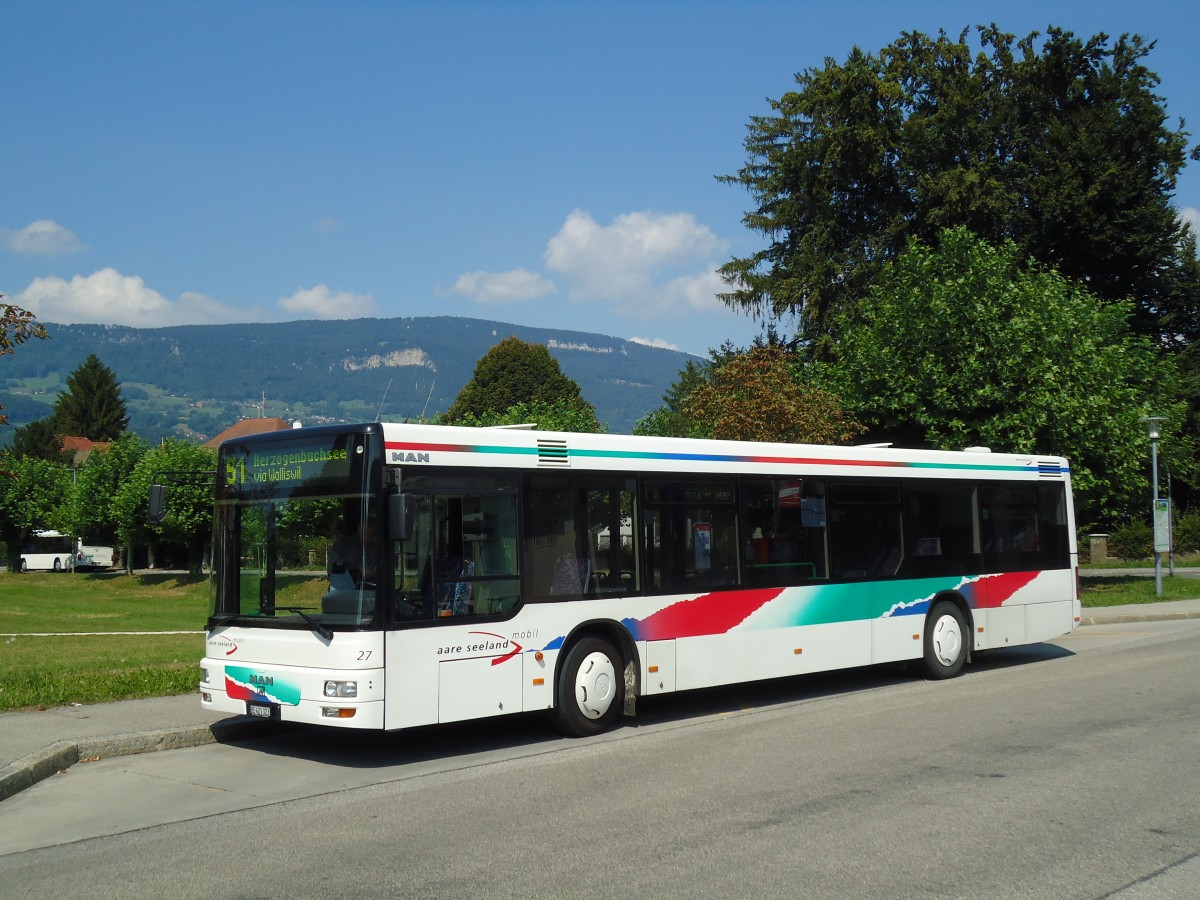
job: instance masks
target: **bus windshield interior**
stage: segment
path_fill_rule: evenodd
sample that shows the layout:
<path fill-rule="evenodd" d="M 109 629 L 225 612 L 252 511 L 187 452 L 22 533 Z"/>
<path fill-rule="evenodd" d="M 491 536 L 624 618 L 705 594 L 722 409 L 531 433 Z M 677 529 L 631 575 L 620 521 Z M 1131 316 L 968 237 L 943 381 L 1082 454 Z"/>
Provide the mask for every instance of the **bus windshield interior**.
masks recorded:
<path fill-rule="evenodd" d="M 298 625 L 332 625 L 367 626 L 375 620 L 377 584 L 386 556 L 380 533 L 378 504 L 355 497 L 330 496 L 279 498 L 236 505 L 230 512 L 236 518 L 230 534 L 232 544 L 223 555 L 227 570 L 219 580 L 225 586 L 214 599 L 213 616 L 289 621 Z"/>

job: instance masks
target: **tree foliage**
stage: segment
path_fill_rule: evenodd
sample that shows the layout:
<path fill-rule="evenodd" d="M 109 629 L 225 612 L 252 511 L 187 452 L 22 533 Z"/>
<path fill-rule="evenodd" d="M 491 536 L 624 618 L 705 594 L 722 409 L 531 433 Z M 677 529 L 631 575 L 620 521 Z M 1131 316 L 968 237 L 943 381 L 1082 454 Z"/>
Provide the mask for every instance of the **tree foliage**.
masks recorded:
<path fill-rule="evenodd" d="M 199 445 L 167 438 L 161 446 L 150 449 L 140 457 L 130 475 L 123 481 L 112 505 L 112 513 L 118 524 L 118 535 L 127 549 L 160 541 L 187 547 L 190 570 L 199 572 L 205 547 L 211 537 L 214 481 L 217 461 L 215 451 Z M 163 476 L 167 473 L 189 473 L 162 480 L 167 486 L 167 516 L 158 526 L 146 523 L 150 487 L 156 475 Z"/>
<path fill-rule="evenodd" d="M 590 410 L 593 420 L 596 414 L 593 406 L 582 398 L 578 384 L 562 372 L 558 363 L 543 345 L 529 343 L 510 336 L 492 347 L 476 364 L 473 375 L 441 419 L 444 424 L 456 424 L 469 421 L 481 421 L 486 417 L 504 413 L 521 403 L 562 404 L 584 411 Z"/>
<path fill-rule="evenodd" d="M 0 533 L 7 548 L 7 558 L 11 560 L 19 556 L 20 546 L 33 529 L 68 528 L 64 513 L 72 485 L 70 471 L 62 464 L 32 456 L 18 457 L 10 453 L 2 453 L 0 457 Z"/>
<path fill-rule="evenodd" d="M 122 528 L 115 504 L 115 499 L 147 450 L 145 443 L 135 434 L 129 433 L 119 437 L 104 450 L 92 452 L 82 467 L 76 472 L 74 487 L 67 509 L 67 518 L 71 532 L 95 543 L 118 543 Z"/>
<path fill-rule="evenodd" d="M 67 389 L 57 398 L 52 417 L 58 434 L 84 437 L 92 441 L 112 441 L 125 432 L 128 426 L 129 418 L 116 375 L 94 354 L 89 354 L 85 361 L 67 377 Z"/>
<path fill-rule="evenodd" d="M 833 352 L 834 318 L 866 293 L 888 261 L 902 253 L 911 238 L 932 244 L 942 227 L 965 226 L 994 245 L 1012 239 L 1023 258 L 1036 260 L 1079 282 L 1104 301 L 1135 300 L 1134 328 L 1164 343 L 1189 343 L 1200 334 L 1200 280 L 1195 239 L 1170 202 L 1176 179 L 1185 161 L 1187 133 L 1168 126 L 1156 75 L 1143 64 L 1154 45 L 1137 36 L 1079 38 L 1056 27 L 1018 40 L 993 26 L 978 28 L 978 50 L 961 35 L 906 33 L 877 55 L 854 49 L 842 64 L 830 59 L 796 75 L 797 89 L 770 103 L 774 114 L 752 118 L 745 143 L 749 161 L 738 173 L 723 180 L 746 187 L 757 204 L 742 221 L 771 240 L 767 247 L 721 268 L 730 289 L 724 302 L 765 319 L 795 317 L 800 337 L 819 359 Z"/>
<path fill-rule="evenodd" d="M 10 450 L 17 457 L 33 457 L 60 463 L 64 463 L 68 455 L 63 449 L 62 436 L 55 425 L 52 416 L 31 422 L 15 429 Z"/>
<path fill-rule="evenodd" d="M 535 424 L 538 429 L 582 433 L 598 433 L 603 430 L 592 407 L 588 404 L 583 404 L 567 399 L 552 401 L 533 400 L 520 402 L 503 411 L 492 411 L 480 416 L 465 412 L 454 424 L 473 427 L 492 427 L 508 425 Z"/>
<path fill-rule="evenodd" d="M 0 355 L 12 353 L 15 347 L 33 338 L 46 339 L 48 335 L 44 326 L 38 322 L 32 313 L 20 307 L 5 303 L 0 303 Z M 7 424 L 7 418 L 3 412 L 3 406 L 0 406 L 0 425 Z M 0 301 L 4 295 L 0 293 Z"/>
<path fill-rule="evenodd" d="M 1173 383 L 1173 367 L 1144 338 L 1130 334 L 1130 305 L 1104 302 L 1055 271 L 1022 265 L 1021 252 L 1011 241 L 996 249 L 963 228 L 945 230 L 936 249 L 912 241 L 904 254 L 884 267 L 878 280 L 856 310 L 844 312 L 838 323 L 838 360 L 822 370 L 824 380 L 878 439 L 914 441 L 949 450 L 980 444 L 1005 452 L 1061 454 L 1069 458 L 1084 520 L 1118 516 L 1131 493 L 1147 484 L 1146 437 L 1139 419 L 1150 411 L 1168 418 L 1177 430 L 1184 413 Z M 1189 448 L 1177 439 L 1168 450 L 1181 462 L 1191 457 Z"/>
<path fill-rule="evenodd" d="M 736 347 L 727 339 L 718 349 L 710 348 L 708 359 L 699 361 L 689 360 L 662 397 L 664 405 L 647 413 L 634 425 L 633 434 L 638 435 L 701 438 L 712 437 L 711 424 L 706 425 L 689 416 L 685 409 L 688 398 L 701 386 L 712 381 L 714 370 L 747 351 Z M 773 328 L 768 328 L 764 337 L 758 337 L 752 346 L 782 346 Z"/>
<path fill-rule="evenodd" d="M 688 419 L 713 438 L 722 439 L 846 445 L 861 429 L 834 395 L 817 386 L 800 384 L 794 377 L 792 359 L 781 347 L 760 346 L 732 358 L 714 370 L 711 379 L 698 384 L 684 401 L 683 410 Z"/>

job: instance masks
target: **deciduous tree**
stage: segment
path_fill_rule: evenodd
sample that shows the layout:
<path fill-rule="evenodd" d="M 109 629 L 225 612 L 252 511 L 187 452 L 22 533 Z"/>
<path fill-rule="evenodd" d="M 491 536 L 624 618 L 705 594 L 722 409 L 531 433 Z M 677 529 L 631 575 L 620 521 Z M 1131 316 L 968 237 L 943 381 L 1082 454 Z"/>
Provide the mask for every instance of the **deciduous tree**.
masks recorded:
<path fill-rule="evenodd" d="M 7 548 L 7 557 L 10 561 L 19 558 L 21 545 L 33 529 L 68 528 L 63 514 L 71 487 L 71 472 L 62 464 L 32 456 L 18 457 L 6 451 L 0 454 L 0 534 Z"/>
<path fill-rule="evenodd" d="M 513 336 L 496 343 L 477 363 L 473 375 L 440 421 L 447 424 L 481 420 L 487 416 L 502 414 L 521 403 L 563 404 L 584 411 L 590 410 L 594 420 L 594 407 L 582 398 L 578 384 L 562 372 L 558 363 L 544 345 L 527 343 Z"/>
<path fill-rule="evenodd" d="M 491 427 L 507 425 L 534 424 L 538 429 L 582 433 L 597 433 L 603 430 L 591 405 L 567 399 L 553 401 L 536 400 L 520 402 L 501 412 L 489 412 L 481 416 L 466 412 L 453 424 L 476 427 Z"/>
<path fill-rule="evenodd" d="M 1139 419 L 1150 411 L 1167 417 L 1176 436 L 1184 413 L 1174 382 L 1173 366 L 1143 337 L 1133 335 L 1128 327 L 1131 305 L 1104 302 L 1062 274 L 1038 266 L 1026 268 L 1020 249 L 1010 241 L 995 249 L 964 228 L 945 230 L 936 249 L 913 241 L 899 258 L 888 264 L 859 306 L 840 315 L 837 362 L 816 370 L 876 438 L 956 450 L 977 444 L 1008 452 L 1054 454 L 1069 457 L 1083 522 L 1119 516 L 1131 494 L 1146 485 L 1146 438 Z M 1162 443 L 1182 466 L 1192 457 L 1191 449 L 1179 439 Z"/>
<path fill-rule="evenodd" d="M 683 402 L 683 414 L 711 437 L 719 439 L 846 445 L 861 429 L 835 396 L 820 387 L 798 383 L 794 374 L 792 356 L 780 347 L 760 346 L 730 359 L 715 369 L 710 380 L 701 382 Z"/>
<path fill-rule="evenodd" d="M 39 323 L 31 312 L 12 304 L 0 303 L 0 355 L 12 353 L 15 347 L 33 338 L 44 339 L 48 337 L 45 327 Z M 0 406 L 0 425 L 7 424 L 7 418 L 3 412 L 3 406 Z M 0 293 L 0 301 L 4 295 Z"/>
<path fill-rule="evenodd" d="M 751 118 L 745 145 L 749 160 L 737 174 L 723 180 L 747 188 L 756 203 L 743 222 L 770 240 L 766 248 L 727 263 L 721 271 L 731 289 L 722 299 L 765 319 L 795 317 L 799 337 L 818 359 L 834 353 L 834 318 L 866 293 L 888 261 L 902 253 L 912 237 L 931 244 L 942 227 L 965 226 L 992 243 L 1014 240 L 1020 257 L 1050 265 L 1106 302 L 1133 301 L 1133 328 L 1165 344 L 1188 344 L 1200 336 L 1200 275 L 1194 239 L 1170 201 L 1187 151 L 1187 132 L 1169 125 L 1157 75 L 1144 65 L 1155 44 L 1137 36 L 1079 38 L 1056 27 L 1018 40 L 993 26 L 978 28 L 978 47 L 962 35 L 906 33 L 876 55 L 855 48 L 841 64 L 832 59 L 796 75 L 797 88 L 771 102 L 772 114 Z"/>
<path fill-rule="evenodd" d="M 76 473 L 67 513 L 70 531 L 93 542 L 108 543 L 119 543 L 120 520 L 114 508 L 114 502 L 124 482 L 132 476 L 138 462 L 147 451 L 145 443 L 135 434 L 127 433 L 116 439 L 103 451 L 94 451 Z"/>
<path fill-rule="evenodd" d="M 127 549 L 127 559 L 131 556 L 134 546 L 160 542 L 186 546 L 190 570 L 200 572 L 205 547 L 211 537 L 216 463 L 216 452 L 203 446 L 168 438 L 161 446 L 150 449 L 139 459 L 132 472 L 123 482 L 113 502 L 112 511 L 118 522 L 118 536 Z M 160 524 L 151 526 L 146 522 L 150 487 L 155 476 L 171 472 L 191 473 L 191 476 L 177 477 L 167 481 L 167 515 Z"/>

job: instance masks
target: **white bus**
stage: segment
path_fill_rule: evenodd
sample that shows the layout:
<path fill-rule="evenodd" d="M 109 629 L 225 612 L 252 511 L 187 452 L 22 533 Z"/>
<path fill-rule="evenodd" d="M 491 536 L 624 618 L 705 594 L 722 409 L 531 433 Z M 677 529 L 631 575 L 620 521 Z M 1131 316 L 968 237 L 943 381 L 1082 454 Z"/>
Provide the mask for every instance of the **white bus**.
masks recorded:
<path fill-rule="evenodd" d="M 955 676 L 974 653 L 1040 641 L 1070 632 L 1080 620 L 1069 464 L 1055 457 L 712 441 L 380 423 L 298 429 L 235 439 L 219 448 L 212 610 L 199 689 L 205 708 L 282 720 L 371 729 L 393 729 L 544 709 L 563 731 L 581 736 L 605 730 L 641 696 L 895 661 L 914 660 L 932 679 Z"/>
<path fill-rule="evenodd" d="M 53 530 L 34 530 L 22 545 L 18 566 L 21 572 L 41 570 L 56 571 L 66 571 L 72 568 L 75 556 L 76 541 L 72 536 Z"/>

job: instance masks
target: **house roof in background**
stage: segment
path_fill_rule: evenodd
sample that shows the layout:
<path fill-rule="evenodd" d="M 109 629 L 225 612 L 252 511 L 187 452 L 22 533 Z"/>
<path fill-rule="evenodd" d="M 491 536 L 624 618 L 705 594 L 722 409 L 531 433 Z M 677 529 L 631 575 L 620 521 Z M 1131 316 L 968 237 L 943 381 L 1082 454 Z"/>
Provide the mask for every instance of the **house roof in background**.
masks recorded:
<path fill-rule="evenodd" d="M 205 443 L 206 447 L 215 448 L 228 439 L 281 430 L 290 429 L 291 425 L 283 419 L 275 417 L 266 418 L 244 418 Z"/>

